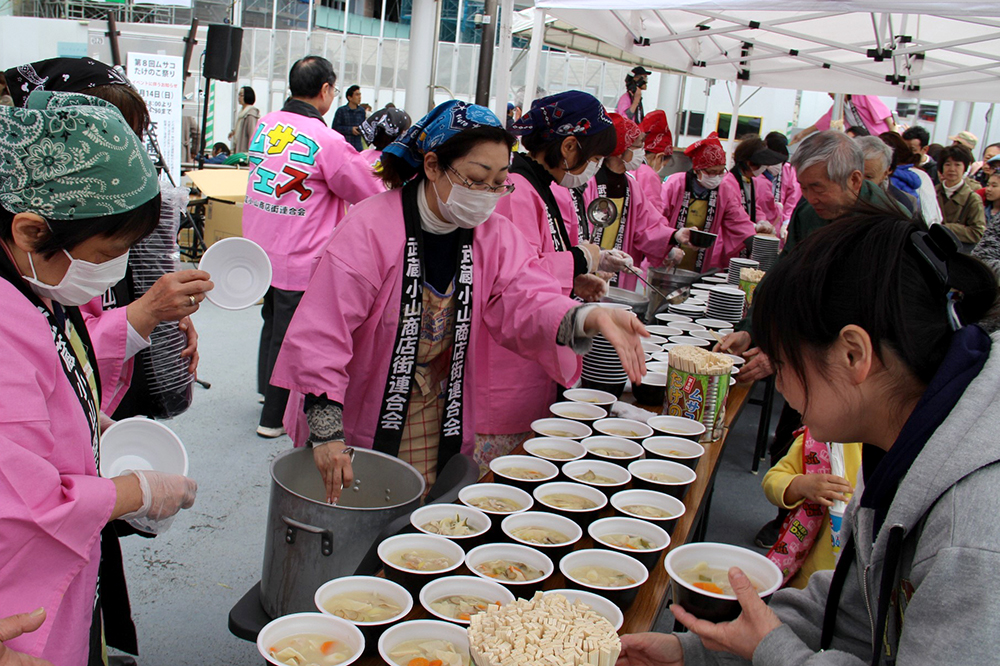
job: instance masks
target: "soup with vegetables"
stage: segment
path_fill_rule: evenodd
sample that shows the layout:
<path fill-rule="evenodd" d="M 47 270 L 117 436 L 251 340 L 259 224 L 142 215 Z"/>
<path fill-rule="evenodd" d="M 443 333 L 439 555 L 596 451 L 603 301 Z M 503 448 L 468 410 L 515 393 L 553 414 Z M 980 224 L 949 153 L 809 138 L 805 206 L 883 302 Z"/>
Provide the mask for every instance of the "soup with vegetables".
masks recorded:
<path fill-rule="evenodd" d="M 597 503 L 587 498 L 567 493 L 554 493 L 540 498 L 542 502 L 553 507 L 570 510 L 585 510 L 595 508 Z"/>
<path fill-rule="evenodd" d="M 728 569 L 709 567 L 706 562 L 699 562 L 696 566 L 678 573 L 681 579 L 695 587 L 704 591 L 733 596 L 736 596 L 728 580 Z M 764 586 L 754 579 L 748 576 L 755 590 L 759 593 L 765 590 Z"/>
<path fill-rule="evenodd" d="M 447 617 L 466 621 L 470 620 L 471 616 L 484 611 L 491 606 L 500 606 L 499 602 L 492 602 L 479 597 L 464 595 L 449 595 L 438 599 L 431 602 L 431 608 L 436 612 Z"/>
<path fill-rule="evenodd" d="M 680 483 L 681 479 L 668 474 L 652 472 L 647 472 L 640 475 L 641 477 L 650 481 L 664 483 Z"/>
<path fill-rule="evenodd" d="M 591 470 L 589 470 L 581 474 L 574 477 L 578 480 L 596 484 L 613 484 L 618 483 L 615 479 L 597 474 Z"/>
<path fill-rule="evenodd" d="M 636 430 L 621 428 L 606 428 L 602 431 L 609 435 L 626 438 L 637 438 L 641 437 L 645 434 Z"/>
<path fill-rule="evenodd" d="M 500 474 L 506 477 L 527 480 L 538 480 L 546 478 L 547 475 L 541 472 L 527 468 L 517 467 L 509 467 L 498 470 Z"/>
<path fill-rule="evenodd" d="M 669 518 L 673 517 L 673 514 L 659 507 L 648 505 L 630 505 L 621 507 L 624 511 L 640 517 L 657 518 Z"/>
<path fill-rule="evenodd" d="M 272 646 L 268 648 L 269 655 L 276 660 L 289 666 L 331 666 L 342 663 L 354 655 L 354 651 L 345 643 L 317 634 L 301 634 L 279 640 Z"/>
<path fill-rule="evenodd" d="M 479 530 L 468 524 L 468 518 L 462 518 L 457 514 L 453 517 L 449 517 L 434 521 L 429 522 L 421 526 L 425 531 L 444 536 L 467 536 L 475 533 Z"/>
<path fill-rule="evenodd" d="M 470 499 L 467 503 L 482 510 L 498 513 L 510 513 L 518 511 L 523 508 L 521 504 L 513 500 L 506 498 L 485 496 Z"/>
<path fill-rule="evenodd" d="M 561 450 L 549 448 L 537 448 L 532 451 L 535 455 L 548 458 L 563 460 L 575 457 L 574 454 Z"/>
<path fill-rule="evenodd" d="M 398 666 L 428 666 L 434 662 L 439 666 L 469 666 L 470 658 L 467 652 L 461 654 L 456 645 L 448 641 L 437 639 L 417 639 L 400 643 L 388 653 L 390 659 L 394 661 Z"/>
<path fill-rule="evenodd" d="M 572 439 L 578 436 L 578 433 L 563 430 L 551 429 L 546 429 L 539 432 L 549 437 L 558 438 L 567 438 Z"/>
<path fill-rule="evenodd" d="M 654 548 L 654 544 L 644 537 L 628 534 L 611 534 L 598 537 L 601 541 L 610 545 L 621 548 L 637 550 L 648 550 Z"/>
<path fill-rule="evenodd" d="M 598 447 L 590 449 L 593 453 L 607 457 L 628 457 L 629 455 L 627 452 L 617 449 Z"/>
<path fill-rule="evenodd" d="M 337 595 L 327 600 L 323 605 L 324 610 L 334 615 L 353 622 L 382 622 L 398 616 L 402 611 L 402 607 L 394 601 L 376 593 L 361 591 L 357 591 Z"/>
<path fill-rule="evenodd" d="M 543 576 L 544 572 L 525 563 L 508 560 L 498 559 L 484 562 L 475 567 L 477 571 L 489 577 L 502 581 L 525 582 L 537 579 Z"/>
<path fill-rule="evenodd" d="M 454 563 L 451 559 L 437 552 L 427 549 L 414 548 L 398 551 L 390 555 L 389 561 L 399 568 L 416 571 L 439 571 L 451 567 Z"/>
<path fill-rule="evenodd" d="M 548 528 L 527 526 L 512 531 L 512 535 L 516 538 L 522 541 L 543 545 L 553 545 L 562 544 L 569 541 L 569 537 L 562 533 L 556 530 Z"/>
<path fill-rule="evenodd" d="M 635 584 L 636 580 L 621 572 L 611 568 L 602 566 L 584 566 L 569 571 L 570 576 L 579 581 L 584 582 L 590 585 L 601 587 L 623 587 Z"/>

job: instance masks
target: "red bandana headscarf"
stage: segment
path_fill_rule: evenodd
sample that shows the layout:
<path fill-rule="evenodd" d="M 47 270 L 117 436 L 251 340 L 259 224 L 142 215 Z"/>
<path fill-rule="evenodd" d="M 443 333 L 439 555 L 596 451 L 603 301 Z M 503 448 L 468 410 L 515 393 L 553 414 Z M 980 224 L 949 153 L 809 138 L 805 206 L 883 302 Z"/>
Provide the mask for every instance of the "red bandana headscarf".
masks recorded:
<path fill-rule="evenodd" d="M 616 146 L 612 156 L 620 156 L 624 154 L 642 134 L 640 127 L 634 122 L 616 113 L 608 113 L 615 127 L 617 139 Z"/>
<path fill-rule="evenodd" d="M 692 144 L 686 148 L 684 152 L 692 161 L 692 167 L 694 171 L 702 170 L 718 166 L 725 166 L 726 162 L 726 158 L 725 151 L 718 137 L 717 133 L 713 131 L 708 137 Z"/>
<path fill-rule="evenodd" d="M 654 154 L 661 153 L 670 156 L 673 150 L 672 139 L 672 134 L 669 128 L 666 113 L 662 110 L 655 110 L 645 116 L 640 126 L 641 130 L 646 133 L 644 144 L 645 152 Z"/>

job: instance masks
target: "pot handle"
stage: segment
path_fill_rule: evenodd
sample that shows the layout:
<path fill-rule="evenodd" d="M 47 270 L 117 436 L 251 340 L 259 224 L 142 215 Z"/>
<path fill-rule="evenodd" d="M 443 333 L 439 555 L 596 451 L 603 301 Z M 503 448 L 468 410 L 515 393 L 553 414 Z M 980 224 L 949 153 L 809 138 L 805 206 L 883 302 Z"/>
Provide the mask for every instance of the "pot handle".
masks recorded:
<path fill-rule="evenodd" d="M 328 556 L 332 554 L 333 548 L 333 536 L 330 530 L 307 524 L 282 515 L 281 519 L 287 525 L 285 539 L 286 543 L 294 544 L 297 530 L 321 536 L 321 551 L 324 556 Z"/>

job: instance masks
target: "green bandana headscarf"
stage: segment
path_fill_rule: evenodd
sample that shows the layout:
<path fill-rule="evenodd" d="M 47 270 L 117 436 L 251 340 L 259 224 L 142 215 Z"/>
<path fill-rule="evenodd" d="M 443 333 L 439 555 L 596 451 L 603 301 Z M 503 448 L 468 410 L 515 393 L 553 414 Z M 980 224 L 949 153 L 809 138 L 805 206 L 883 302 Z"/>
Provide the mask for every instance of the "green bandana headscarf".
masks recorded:
<path fill-rule="evenodd" d="M 80 94 L 34 91 L 28 98 L 26 108 L 0 107 L 0 205 L 13 213 L 32 212 L 48 219 L 59 220 L 87 219 L 130 211 L 154 198 L 159 190 L 154 166 L 137 137 L 114 106 L 100 99 Z"/>

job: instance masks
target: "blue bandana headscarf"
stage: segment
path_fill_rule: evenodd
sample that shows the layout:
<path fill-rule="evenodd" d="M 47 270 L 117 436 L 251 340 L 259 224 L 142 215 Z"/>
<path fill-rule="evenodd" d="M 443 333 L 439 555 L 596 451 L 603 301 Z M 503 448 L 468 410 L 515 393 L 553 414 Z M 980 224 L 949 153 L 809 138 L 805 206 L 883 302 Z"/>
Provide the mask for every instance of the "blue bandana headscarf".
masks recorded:
<path fill-rule="evenodd" d="M 542 139 L 547 140 L 555 137 L 588 136 L 613 127 L 613 123 L 606 112 L 603 105 L 596 97 L 581 91 L 568 91 L 539 99 L 534 101 L 530 110 L 512 125 L 511 132 L 518 135 L 527 135 L 542 130 Z"/>
<path fill-rule="evenodd" d="M 407 130 L 383 151 L 401 158 L 413 167 L 419 167 L 423 162 L 424 153 L 430 152 L 464 130 L 486 126 L 503 128 L 502 124 L 492 111 L 483 106 L 452 100 L 439 105 Z"/>

